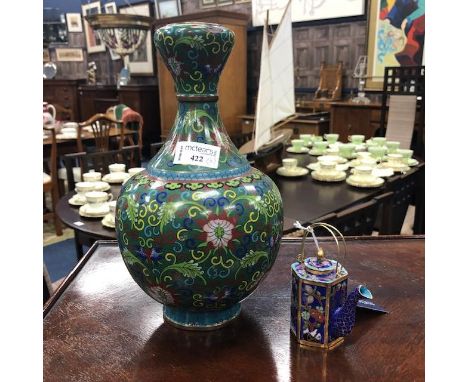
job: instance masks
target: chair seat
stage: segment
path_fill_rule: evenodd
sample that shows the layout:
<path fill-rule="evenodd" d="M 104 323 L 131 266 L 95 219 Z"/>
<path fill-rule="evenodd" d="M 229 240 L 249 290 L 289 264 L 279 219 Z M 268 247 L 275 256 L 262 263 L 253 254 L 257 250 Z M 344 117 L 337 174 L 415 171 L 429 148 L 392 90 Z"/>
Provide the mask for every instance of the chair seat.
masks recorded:
<path fill-rule="evenodd" d="M 43 184 L 50 183 L 52 179 L 50 175 L 46 173 L 43 173 Z"/>
<path fill-rule="evenodd" d="M 73 171 L 74 181 L 77 182 L 81 182 L 81 168 L 79 167 L 73 167 Z M 66 168 L 60 168 L 58 171 L 58 179 L 65 180 L 67 179 Z"/>

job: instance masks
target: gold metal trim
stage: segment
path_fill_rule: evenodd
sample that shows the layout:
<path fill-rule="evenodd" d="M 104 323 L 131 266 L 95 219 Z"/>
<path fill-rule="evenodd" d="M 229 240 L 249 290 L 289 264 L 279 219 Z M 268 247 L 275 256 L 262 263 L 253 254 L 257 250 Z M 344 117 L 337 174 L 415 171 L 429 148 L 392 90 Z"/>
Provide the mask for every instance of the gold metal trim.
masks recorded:
<path fill-rule="evenodd" d="M 331 286 L 327 286 L 326 289 L 326 298 L 325 317 L 324 336 L 324 344 L 328 344 L 329 340 L 329 332 L 328 334 L 329 325 L 330 307 L 331 303 L 330 298 L 331 290 Z"/>
<path fill-rule="evenodd" d="M 344 342 L 344 337 L 340 337 L 327 344 L 323 344 L 310 342 L 303 340 L 298 340 L 298 341 L 301 346 L 302 347 L 310 349 L 317 348 L 325 350 L 333 350 Z"/>
<path fill-rule="evenodd" d="M 189 326 L 185 326 L 174 321 L 173 321 L 163 313 L 163 317 L 164 321 L 165 322 L 177 328 L 190 331 L 210 331 L 219 329 L 229 324 L 238 317 L 241 311 L 241 308 L 238 313 L 234 316 L 228 320 L 223 322 L 222 323 L 210 326 L 202 327 Z"/>
<path fill-rule="evenodd" d="M 153 18 L 146 16 L 130 14 L 119 14 L 96 14 L 85 16 L 85 18 L 93 29 L 120 28 L 127 28 L 148 30 L 151 28 L 155 21 Z"/>

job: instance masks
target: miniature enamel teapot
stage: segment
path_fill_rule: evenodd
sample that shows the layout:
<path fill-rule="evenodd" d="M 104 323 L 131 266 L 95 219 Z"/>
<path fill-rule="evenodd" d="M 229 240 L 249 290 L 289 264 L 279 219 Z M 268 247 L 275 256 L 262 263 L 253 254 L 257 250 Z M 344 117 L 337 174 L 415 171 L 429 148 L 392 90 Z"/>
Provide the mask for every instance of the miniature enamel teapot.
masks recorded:
<path fill-rule="evenodd" d="M 330 232 L 334 238 L 340 253 L 340 247 L 337 235 L 341 238 L 346 252 L 346 245 L 342 234 L 334 227 L 325 223 L 315 223 L 306 228 L 296 222 L 295 227 L 304 230 L 302 249 L 297 261 L 291 265 L 292 275 L 291 316 L 291 330 L 300 344 L 312 347 L 317 347 L 330 350 L 340 345 L 351 331 L 355 323 L 355 311 L 358 300 L 362 298 L 372 299 L 372 293 L 363 285 L 358 286 L 347 296 L 348 272 L 338 261 L 326 258 L 323 250 L 319 245 L 314 233 L 314 228 L 322 227 Z M 304 258 L 305 238 L 311 233 L 317 248 L 317 256 Z"/>
<path fill-rule="evenodd" d="M 46 102 L 43 102 L 43 125 L 47 125 L 55 123 L 56 111 L 55 107 L 53 105 Z"/>

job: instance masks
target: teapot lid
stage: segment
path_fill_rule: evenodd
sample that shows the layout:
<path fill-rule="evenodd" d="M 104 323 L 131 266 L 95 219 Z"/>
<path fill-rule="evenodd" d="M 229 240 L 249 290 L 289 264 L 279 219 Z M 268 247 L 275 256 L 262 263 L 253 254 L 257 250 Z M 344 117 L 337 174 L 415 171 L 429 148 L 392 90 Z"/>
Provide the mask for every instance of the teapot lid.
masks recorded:
<path fill-rule="evenodd" d="M 321 275 L 323 276 L 333 274 L 336 270 L 337 263 L 336 261 L 325 258 L 322 248 L 318 248 L 317 257 L 309 257 L 304 260 L 305 269 L 308 273 L 316 275 Z"/>

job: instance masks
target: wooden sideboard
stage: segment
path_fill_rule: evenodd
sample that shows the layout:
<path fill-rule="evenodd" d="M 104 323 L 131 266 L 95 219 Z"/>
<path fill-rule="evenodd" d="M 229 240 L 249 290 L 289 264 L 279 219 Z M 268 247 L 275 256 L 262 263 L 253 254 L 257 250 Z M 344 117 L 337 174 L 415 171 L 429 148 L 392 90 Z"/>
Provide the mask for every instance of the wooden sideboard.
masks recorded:
<path fill-rule="evenodd" d="M 340 134 L 341 141 L 346 140 L 347 135 L 362 134 L 368 139 L 374 136 L 375 131 L 379 128 L 381 109 L 381 104 L 377 103 L 363 104 L 358 104 L 350 102 L 334 102 L 330 104 L 330 112 L 331 116 L 330 125 L 330 132 Z"/>
<path fill-rule="evenodd" d="M 235 45 L 222 72 L 218 88 L 219 98 L 219 108 L 223 123 L 229 135 L 233 136 L 241 134 L 241 125 L 237 116 L 246 114 L 247 100 L 247 29 L 248 15 L 215 9 L 209 11 L 156 20 L 156 28 L 172 23 L 192 21 L 216 23 L 227 27 L 235 33 Z M 159 87 L 159 98 L 161 114 L 161 136 L 166 138 L 175 120 L 177 108 L 177 103 L 173 79 L 158 53 L 157 60 Z"/>
<path fill-rule="evenodd" d="M 59 105 L 69 110 L 69 120 L 76 121 L 80 119 L 80 113 L 78 95 L 78 87 L 86 81 L 84 80 L 43 80 L 43 101 L 47 102 L 53 105 Z M 56 117 L 60 119 L 60 115 Z"/>

